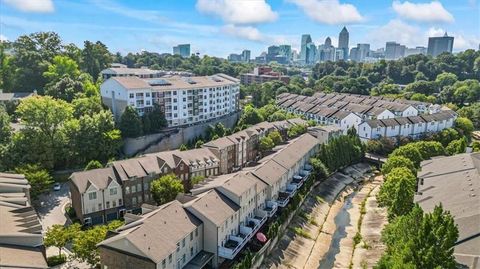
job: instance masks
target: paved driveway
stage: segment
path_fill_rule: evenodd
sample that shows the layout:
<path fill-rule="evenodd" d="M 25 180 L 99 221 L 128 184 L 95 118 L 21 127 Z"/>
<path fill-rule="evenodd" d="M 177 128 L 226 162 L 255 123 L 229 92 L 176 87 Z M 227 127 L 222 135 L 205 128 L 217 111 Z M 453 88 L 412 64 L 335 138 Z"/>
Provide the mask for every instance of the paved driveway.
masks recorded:
<path fill-rule="evenodd" d="M 70 224 L 70 220 L 66 216 L 64 209 L 65 205 L 70 202 L 69 193 L 69 183 L 68 182 L 64 183 L 61 183 L 61 188 L 59 191 L 55 191 L 52 189 L 49 193 L 41 195 L 38 200 L 36 208 L 42 224 L 43 230 L 46 231 L 48 227 L 50 227 L 55 224 L 59 224 L 63 225 Z"/>

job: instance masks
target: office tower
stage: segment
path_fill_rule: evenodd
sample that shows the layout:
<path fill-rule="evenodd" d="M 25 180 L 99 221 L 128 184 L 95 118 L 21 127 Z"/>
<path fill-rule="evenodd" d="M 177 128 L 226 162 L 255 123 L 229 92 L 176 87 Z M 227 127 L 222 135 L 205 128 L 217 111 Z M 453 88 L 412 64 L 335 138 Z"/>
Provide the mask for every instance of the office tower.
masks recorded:
<path fill-rule="evenodd" d="M 301 59 L 299 59 L 301 63 L 306 64 L 307 62 L 308 55 L 307 54 L 307 44 L 312 43 L 312 40 L 310 35 L 309 34 L 306 34 L 302 35 L 301 43 L 300 58 Z"/>
<path fill-rule="evenodd" d="M 251 55 L 251 51 L 249 50 L 243 50 L 241 55 L 242 57 L 242 61 L 245 62 L 249 62 L 250 60 Z"/>
<path fill-rule="evenodd" d="M 325 45 L 324 43 L 325 47 L 329 47 L 332 46 L 331 38 L 329 37 L 328 36 L 325 40 Z"/>
<path fill-rule="evenodd" d="M 355 61 L 358 62 L 359 60 L 358 54 L 359 50 L 358 47 L 352 47 L 349 54 L 349 57 L 351 61 Z"/>
<path fill-rule="evenodd" d="M 181 45 L 174 46 L 173 49 L 173 54 L 175 55 L 179 55 L 183 57 L 190 57 L 190 44 L 179 44 Z"/>
<path fill-rule="evenodd" d="M 429 37 L 427 53 L 429 55 L 435 57 L 444 52 L 446 52 L 451 53 L 453 48 L 454 38 L 453 36 L 447 36 L 449 35 L 445 32 L 444 36 L 442 37 Z"/>
<path fill-rule="evenodd" d="M 279 46 L 272 45 L 267 48 L 266 62 L 276 61 L 276 58 L 279 54 L 280 49 Z"/>
<path fill-rule="evenodd" d="M 404 57 L 406 48 L 405 46 L 395 42 L 388 42 L 386 43 L 385 54 L 385 59 L 388 60 L 395 60 Z"/>
<path fill-rule="evenodd" d="M 306 56 L 307 56 L 306 60 L 306 64 L 314 64 L 317 60 L 317 49 L 314 43 L 312 42 L 313 43 L 308 43 L 306 46 Z"/>
<path fill-rule="evenodd" d="M 335 61 L 344 60 L 345 60 L 344 57 L 344 50 L 342 49 L 336 49 L 335 52 Z"/>
<path fill-rule="evenodd" d="M 280 56 L 284 56 L 286 59 L 286 60 L 288 63 L 292 61 L 292 53 L 291 46 L 289 45 L 280 45 L 279 48 L 279 54 Z"/>
<path fill-rule="evenodd" d="M 339 49 L 343 50 L 343 59 L 346 60 L 348 59 L 349 41 L 349 33 L 345 26 L 344 26 L 339 35 L 338 48 Z"/>
<path fill-rule="evenodd" d="M 238 54 L 232 54 L 234 53 L 230 54 L 227 58 L 228 61 L 233 62 L 241 62 L 242 60 L 242 55 Z"/>
<path fill-rule="evenodd" d="M 412 48 L 406 48 L 405 51 L 405 57 L 412 55 L 416 55 L 421 54 L 426 55 L 427 49 L 426 47 L 416 46 L 418 47 Z"/>
<path fill-rule="evenodd" d="M 357 50 L 358 48 L 357 57 L 357 61 L 362 62 L 369 56 L 370 50 L 370 44 L 357 44 Z"/>
<path fill-rule="evenodd" d="M 331 61 L 335 61 L 335 48 L 332 46 L 330 37 L 327 37 L 325 41 L 325 44 L 319 46 L 318 49 L 318 56 L 317 54 L 318 59 L 320 62 Z"/>

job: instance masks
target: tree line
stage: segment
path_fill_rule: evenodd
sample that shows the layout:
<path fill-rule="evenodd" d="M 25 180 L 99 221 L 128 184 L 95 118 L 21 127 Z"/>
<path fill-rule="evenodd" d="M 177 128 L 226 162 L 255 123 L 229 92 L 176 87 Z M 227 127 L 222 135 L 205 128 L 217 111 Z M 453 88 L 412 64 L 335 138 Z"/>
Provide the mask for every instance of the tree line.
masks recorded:
<path fill-rule="evenodd" d="M 407 144 L 394 150 L 382 167 L 382 172 L 385 178 L 385 182 L 381 187 L 377 197 L 379 204 L 387 208 L 389 222 L 382 232 L 382 240 L 388 248 L 375 267 L 379 269 L 396 268 L 456 268 L 456 263 L 453 254 L 454 245 L 458 238 L 458 229 L 454 222 L 453 216 L 449 212 L 444 210 L 441 204 L 436 206 L 432 213 L 423 212 L 422 208 L 414 202 L 414 197 L 417 186 L 417 172 L 420 168 L 420 162 L 429 158 L 445 154 L 445 149 L 441 143 L 436 141 L 421 141 Z"/>

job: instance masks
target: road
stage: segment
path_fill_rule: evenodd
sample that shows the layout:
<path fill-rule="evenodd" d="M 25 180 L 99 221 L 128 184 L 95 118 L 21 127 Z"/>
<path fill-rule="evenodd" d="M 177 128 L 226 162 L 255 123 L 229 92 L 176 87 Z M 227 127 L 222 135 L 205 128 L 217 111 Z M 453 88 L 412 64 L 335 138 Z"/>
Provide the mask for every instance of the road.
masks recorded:
<path fill-rule="evenodd" d="M 59 191 L 55 191 L 52 189 L 49 193 L 41 195 L 38 200 L 36 208 L 42 224 L 43 230 L 46 231 L 50 227 L 55 224 L 59 224 L 63 225 L 70 224 L 70 220 L 66 216 L 64 209 L 65 205 L 70 202 L 69 195 L 69 183 L 67 182 L 65 183 L 61 183 L 61 188 Z"/>

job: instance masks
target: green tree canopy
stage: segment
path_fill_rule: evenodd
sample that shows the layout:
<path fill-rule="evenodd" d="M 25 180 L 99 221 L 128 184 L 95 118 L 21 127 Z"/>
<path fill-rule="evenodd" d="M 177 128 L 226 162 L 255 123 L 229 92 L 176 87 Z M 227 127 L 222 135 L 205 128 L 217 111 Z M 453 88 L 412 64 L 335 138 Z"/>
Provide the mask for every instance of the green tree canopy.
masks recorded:
<path fill-rule="evenodd" d="M 412 174 L 416 175 L 416 169 L 412 161 L 402 156 L 393 156 L 389 158 L 388 158 L 386 162 L 382 165 L 382 172 L 386 177 L 393 169 L 397 168 L 404 167 L 410 170 Z"/>
<path fill-rule="evenodd" d="M 283 142 L 281 141 L 283 140 L 281 134 L 277 131 L 273 131 L 269 133 L 268 136 L 273 142 L 276 145 L 278 145 Z"/>
<path fill-rule="evenodd" d="M 130 137 L 132 138 L 140 136 L 143 134 L 143 128 L 141 119 L 136 109 L 130 106 L 127 106 L 120 119 L 119 129 L 120 129 L 123 137 Z"/>
<path fill-rule="evenodd" d="M 47 70 L 42 75 L 48 80 L 50 85 L 57 83 L 61 79 L 65 77 L 75 80 L 80 75 L 80 71 L 77 62 L 67 56 L 60 55 L 56 55 L 53 59 L 51 64 L 48 65 Z"/>
<path fill-rule="evenodd" d="M 389 157 L 398 156 L 402 156 L 412 161 L 416 168 L 420 168 L 420 162 L 423 160 L 420 151 L 412 144 L 408 144 L 395 149 L 389 156 Z"/>
<path fill-rule="evenodd" d="M 103 168 L 102 162 L 101 164 L 100 162 L 96 160 L 92 160 L 90 161 L 89 161 L 84 170 L 86 171 L 100 168 Z"/>
<path fill-rule="evenodd" d="M 10 141 L 11 136 L 12 132 L 12 129 L 10 125 L 10 118 L 5 109 L 0 104 L 0 145 L 5 144 Z"/>
<path fill-rule="evenodd" d="M 37 165 L 27 165 L 20 167 L 16 168 L 15 173 L 23 174 L 29 183 L 31 187 L 30 192 L 32 199 L 36 199 L 39 195 L 48 191 L 53 181 L 52 177 L 50 175 L 47 170 L 42 169 Z"/>
<path fill-rule="evenodd" d="M 151 191 L 154 199 L 158 205 L 164 204 L 174 200 L 178 194 L 184 192 L 184 187 L 179 179 L 172 174 L 162 176 L 158 179 L 151 182 Z"/>
<path fill-rule="evenodd" d="M 404 215 L 409 213 L 414 204 L 413 200 L 416 187 L 416 177 L 408 167 L 398 167 L 392 169 L 388 174 L 383 185 L 381 185 L 377 198 L 380 205 L 388 208 L 389 219 L 394 219 L 395 217 Z"/>
<path fill-rule="evenodd" d="M 262 137 L 259 142 L 259 147 L 260 151 L 264 152 L 272 150 L 275 145 L 274 141 L 269 137 L 268 136 L 266 137 Z"/>
<path fill-rule="evenodd" d="M 462 134 L 468 137 L 472 134 L 471 133 L 474 129 L 474 127 L 472 122 L 470 119 L 462 117 L 458 117 L 455 121 L 455 128 L 456 128 L 461 131 Z"/>

